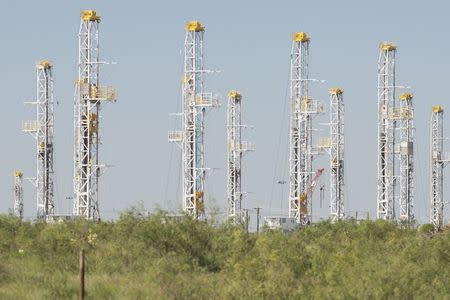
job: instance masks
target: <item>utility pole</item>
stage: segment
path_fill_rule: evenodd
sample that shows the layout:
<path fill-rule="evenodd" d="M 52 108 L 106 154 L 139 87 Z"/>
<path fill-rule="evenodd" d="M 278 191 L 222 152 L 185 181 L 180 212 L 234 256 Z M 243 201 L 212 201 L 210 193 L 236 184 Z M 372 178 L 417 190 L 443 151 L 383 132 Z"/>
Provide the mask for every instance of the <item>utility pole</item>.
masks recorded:
<path fill-rule="evenodd" d="M 78 78 L 76 82 L 76 91 L 74 99 L 74 126 L 75 130 L 74 143 L 74 173 L 73 177 L 74 189 L 74 201 L 73 212 L 75 216 L 79 216 L 87 219 L 100 220 L 99 199 L 99 180 L 102 166 L 99 161 L 100 133 L 100 124 L 101 118 L 100 113 L 103 103 L 110 102 L 115 102 L 117 99 L 117 94 L 114 88 L 100 85 L 100 65 L 105 63 L 100 60 L 99 26 L 101 18 L 96 11 L 90 10 L 85 10 L 81 12 L 81 19 L 79 32 L 78 36 L 79 40 L 79 47 Z"/>
<path fill-rule="evenodd" d="M 257 208 L 253 208 L 256 210 L 257 214 L 257 220 L 256 218 L 257 225 L 256 223 L 257 227 L 257 233 L 259 233 L 260 221 L 260 210 L 263 208 L 259 207 L 255 207 Z"/>
<path fill-rule="evenodd" d="M 204 89 L 204 75 L 207 71 L 204 67 L 205 54 L 204 53 L 204 37 L 205 27 L 198 21 L 191 21 L 186 24 L 186 30 L 184 48 L 184 75 L 182 81 L 182 114 L 182 130 L 169 132 L 168 138 L 169 142 L 174 142 L 179 144 L 182 149 L 182 180 L 183 192 L 182 199 L 183 209 L 186 214 L 194 218 L 201 219 L 205 217 L 205 181 L 208 170 L 205 165 L 205 119 L 206 109 L 218 106 L 217 98 L 213 97 L 212 93 L 206 93 Z"/>
<path fill-rule="evenodd" d="M 22 131 L 31 134 L 36 141 L 36 169 L 37 173 L 34 183 L 36 189 L 37 207 L 37 218 L 45 220 L 54 214 L 55 201 L 54 200 L 54 137 L 54 111 L 53 88 L 53 66 L 49 61 L 43 60 L 36 65 L 37 87 L 37 96 L 36 101 L 27 103 L 28 104 L 36 105 L 36 120 L 30 121 L 24 121 L 22 124 Z"/>
<path fill-rule="evenodd" d="M 249 210 L 244 208 L 242 209 L 243 213 L 243 221 L 245 229 L 245 230 L 248 234 L 249 230 L 249 220 L 250 222 Z"/>

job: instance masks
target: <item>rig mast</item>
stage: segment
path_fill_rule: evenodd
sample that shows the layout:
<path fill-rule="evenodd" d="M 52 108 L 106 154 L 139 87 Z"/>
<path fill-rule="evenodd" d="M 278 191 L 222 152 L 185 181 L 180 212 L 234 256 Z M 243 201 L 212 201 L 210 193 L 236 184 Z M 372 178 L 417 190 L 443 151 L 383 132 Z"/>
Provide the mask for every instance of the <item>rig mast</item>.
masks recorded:
<path fill-rule="evenodd" d="M 76 82 L 76 90 L 74 100 L 74 118 L 75 122 L 74 126 L 75 130 L 74 139 L 74 204 L 73 211 L 74 215 L 89 219 L 100 220 L 98 188 L 99 178 L 101 174 L 101 165 L 99 164 L 100 126 L 100 111 L 102 102 L 112 102 L 116 101 L 116 92 L 114 88 L 104 86 L 100 86 L 100 64 L 105 63 L 100 61 L 99 52 L 99 24 L 101 19 L 94 10 L 85 10 L 81 12 L 81 22 L 78 36 L 79 40 L 78 80 Z"/>
<path fill-rule="evenodd" d="M 441 229 L 443 225 L 444 202 L 443 197 L 443 171 L 445 162 L 443 148 L 443 107 L 438 105 L 432 106 L 431 127 L 431 179 L 431 204 L 430 221 L 433 225 L 435 230 L 437 231 Z"/>
<path fill-rule="evenodd" d="M 252 144 L 242 141 L 242 128 L 246 126 L 241 124 L 241 106 L 242 94 L 236 91 L 230 91 L 228 95 L 229 99 L 227 109 L 227 142 L 228 172 L 227 177 L 228 217 L 234 224 L 244 222 L 244 217 L 242 207 L 243 194 L 241 189 L 242 169 L 242 156 L 244 152 L 250 151 L 254 150 Z"/>
<path fill-rule="evenodd" d="M 414 221 L 414 215 L 413 211 L 414 203 L 414 170 L 413 166 L 414 158 L 413 160 L 414 129 L 413 116 L 414 118 L 413 109 L 413 95 L 409 93 L 404 93 L 400 95 L 400 106 L 397 114 L 399 119 L 400 139 L 400 217 L 400 221 L 410 224 Z"/>
<path fill-rule="evenodd" d="M 205 166 L 205 146 L 204 142 L 205 134 L 205 115 L 207 107 L 213 107 L 218 105 L 217 99 L 210 93 L 204 92 L 204 74 L 209 71 L 204 69 L 204 37 L 205 27 L 198 21 L 191 21 L 186 24 L 186 30 L 184 48 L 184 75 L 182 81 L 182 104 L 183 112 L 181 113 L 183 130 L 181 131 L 169 132 L 169 142 L 175 142 L 180 144 L 182 149 L 182 175 L 183 193 L 182 197 L 183 209 L 187 215 L 197 218 L 204 218 L 205 214 L 205 208 L 204 204 L 205 194 L 205 181 L 207 170 Z"/>
<path fill-rule="evenodd" d="M 54 162 L 54 112 L 52 64 L 49 61 L 45 60 L 40 62 L 36 65 L 37 83 L 37 100 L 26 104 L 35 104 L 37 113 L 35 121 L 25 121 L 22 125 L 22 131 L 29 133 L 36 139 L 36 164 L 37 172 L 35 180 L 37 203 L 37 217 L 45 220 L 50 216 L 54 214 L 54 188 L 53 184 L 54 170 L 53 166 Z"/>
<path fill-rule="evenodd" d="M 339 88 L 333 88 L 329 90 L 330 96 L 330 146 L 329 150 L 330 156 L 330 168 L 331 172 L 330 177 L 330 211 L 331 219 L 334 221 L 340 220 L 344 218 L 344 113 L 343 90 Z"/>
<path fill-rule="evenodd" d="M 302 226 L 311 223 L 311 216 L 312 200 L 301 195 L 306 195 L 307 189 L 310 183 L 313 174 L 312 163 L 314 154 L 313 151 L 313 125 L 312 120 L 314 115 L 322 112 L 323 108 L 309 96 L 308 86 L 310 81 L 309 74 L 309 46 L 310 38 L 306 32 L 298 32 L 293 34 L 293 40 L 291 52 L 290 82 L 291 100 L 290 123 L 290 153 L 289 170 L 290 174 L 289 179 L 289 217 L 295 218 L 297 223 Z"/>
<path fill-rule="evenodd" d="M 391 117 L 395 107 L 395 66 L 396 46 L 391 43 L 381 43 L 378 64 L 378 161 L 377 166 L 378 170 L 377 183 L 377 219 L 395 219 L 395 213 L 394 209 L 396 184 L 395 175 L 395 155 L 394 151 L 396 119 Z"/>
<path fill-rule="evenodd" d="M 23 188 L 22 180 L 23 174 L 21 171 L 17 170 L 14 173 L 14 215 L 18 217 L 19 217 L 21 221 L 23 218 Z"/>

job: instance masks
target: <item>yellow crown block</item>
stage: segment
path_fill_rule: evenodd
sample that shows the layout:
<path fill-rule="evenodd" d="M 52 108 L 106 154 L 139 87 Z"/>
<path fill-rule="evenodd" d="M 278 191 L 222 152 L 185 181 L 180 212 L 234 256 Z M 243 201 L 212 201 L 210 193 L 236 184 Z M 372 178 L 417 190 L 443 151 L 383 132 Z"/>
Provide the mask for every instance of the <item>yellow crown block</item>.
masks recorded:
<path fill-rule="evenodd" d="M 330 94 L 333 95 L 341 95 L 343 92 L 343 90 L 339 88 L 331 88 L 329 91 Z"/>
<path fill-rule="evenodd" d="M 39 62 L 38 61 L 37 68 L 42 69 L 50 69 L 52 66 L 51 62 L 47 60 L 43 60 Z"/>
<path fill-rule="evenodd" d="M 92 10 L 83 10 L 81 13 L 81 19 L 84 21 L 98 21 L 102 18 L 101 17 L 97 15 L 96 11 Z"/>
<path fill-rule="evenodd" d="M 413 96 L 413 94 L 409 93 L 404 93 L 400 95 L 399 98 L 400 100 L 404 101 L 408 101 L 412 100 Z"/>
<path fill-rule="evenodd" d="M 443 112 L 443 107 L 439 105 L 436 105 L 432 106 L 432 112 L 437 113 L 439 113 Z"/>
<path fill-rule="evenodd" d="M 186 30 L 189 31 L 200 32 L 205 30 L 205 28 L 199 21 L 195 20 L 196 21 L 189 21 L 186 25 Z"/>
<path fill-rule="evenodd" d="M 380 49 L 384 50 L 385 51 L 393 51 L 397 49 L 397 47 L 394 43 L 388 42 L 384 42 L 380 44 Z"/>
<path fill-rule="evenodd" d="M 309 35 L 305 32 L 297 32 L 293 34 L 293 41 L 300 42 L 306 42 L 310 40 L 310 39 Z"/>

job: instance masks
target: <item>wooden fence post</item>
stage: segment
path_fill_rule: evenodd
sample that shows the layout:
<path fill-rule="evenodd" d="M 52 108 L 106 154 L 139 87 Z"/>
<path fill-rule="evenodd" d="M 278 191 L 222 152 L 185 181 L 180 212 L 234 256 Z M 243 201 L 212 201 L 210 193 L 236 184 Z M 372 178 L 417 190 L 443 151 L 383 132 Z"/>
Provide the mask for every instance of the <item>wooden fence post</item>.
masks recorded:
<path fill-rule="evenodd" d="M 85 298 L 85 256 L 84 249 L 81 249 L 79 259 L 79 267 L 80 271 L 79 275 L 80 279 L 80 300 L 84 300 Z"/>

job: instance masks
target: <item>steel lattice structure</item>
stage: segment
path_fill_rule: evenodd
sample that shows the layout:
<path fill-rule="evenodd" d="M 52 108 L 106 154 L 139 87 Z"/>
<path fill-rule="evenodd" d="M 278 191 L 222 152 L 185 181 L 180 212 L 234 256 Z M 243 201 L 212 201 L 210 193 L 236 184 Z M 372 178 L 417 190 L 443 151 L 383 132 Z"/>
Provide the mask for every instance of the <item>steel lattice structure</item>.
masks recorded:
<path fill-rule="evenodd" d="M 98 188 L 100 174 L 99 153 L 100 138 L 99 132 L 101 103 L 106 102 L 116 101 L 116 91 L 112 87 L 100 86 L 99 76 L 101 63 L 99 56 L 99 28 L 100 18 L 95 11 L 90 10 L 86 10 L 81 12 L 81 22 L 78 36 L 79 40 L 78 80 L 76 82 L 76 91 L 74 101 L 74 118 L 75 122 L 74 126 L 75 130 L 74 139 L 74 204 L 73 211 L 74 215 L 89 219 L 100 220 Z"/>
<path fill-rule="evenodd" d="M 437 105 L 432 107 L 431 126 L 431 130 L 430 134 L 431 138 L 431 183 L 431 204 L 430 221 L 433 225 L 436 231 L 441 229 L 443 225 L 444 199 L 443 198 L 443 171 L 445 162 L 443 148 L 443 107 Z"/>
<path fill-rule="evenodd" d="M 242 129 L 246 126 L 241 124 L 241 106 L 242 94 L 236 91 L 230 91 L 228 95 L 229 99 L 227 109 L 227 179 L 228 217 L 234 224 L 244 222 L 244 217 L 242 207 L 243 194 L 241 189 L 242 173 L 242 157 L 244 152 L 251 151 L 253 150 L 253 146 L 249 143 L 242 140 Z"/>
<path fill-rule="evenodd" d="M 311 181 L 313 173 L 312 165 L 313 159 L 313 116 L 323 111 L 322 107 L 310 97 L 308 87 L 310 79 L 309 76 L 309 49 L 310 37 L 304 32 L 298 32 L 293 34 L 293 40 L 291 52 L 290 83 L 291 100 L 290 123 L 290 138 L 289 197 L 289 217 L 295 218 L 297 223 L 304 225 L 311 223 L 311 212 L 312 204 L 311 199 L 307 199 L 306 194 L 306 190 Z"/>
<path fill-rule="evenodd" d="M 169 132 L 169 142 L 180 142 L 182 150 L 182 175 L 183 193 L 182 197 L 183 209 L 187 215 L 197 218 L 204 218 L 205 212 L 204 200 L 205 198 L 205 181 L 207 170 L 205 166 L 205 114 L 208 107 L 218 106 L 217 101 L 212 94 L 204 92 L 204 75 L 206 71 L 204 68 L 204 37 L 205 27 L 198 21 L 191 21 L 186 24 L 186 30 L 184 48 L 184 74 L 182 82 L 182 104 L 183 112 L 181 112 L 183 131 Z"/>
<path fill-rule="evenodd" d="M 413 106 L 413 95 L 409 93 L 400 94 L 400 106 L 397 110 L 395 115 L 397 116 L 399 120 L 400 156 L 400 206 L 399 217 L 401 222 L 405 222 L 410 225 L 414 220 L 414 215 L 413 211 L 414 203 L 414 159 L 413 155 L 414 135 L 414 126 L 413 119 L 414 115 Z"/>
<path fill-rule="evenodd" d="M 394 154 L 396 120 L 392 117 L 393 111 L 396 105 L 395 96 L 395 66 L 396 46 L 391 43 L 381 43 L 378 64 L 378 161 L 377 166 L 378 170 L 377 183 L 377 219 L 395 219 L 395 213 L 394 209 L 396 184 L 395 175 L 395 152 Z"/>
<path fill-rule="evenodd" d="M 27 103 L 36 105 L 36 121 L 25 121 L 22 125 L 22 131 L 30 133 L 36 139 L 36 176 L 35 181 L 37 204 L 37 218 L 46 219 L 54 214 L 54 206 L 55 208 L 53 179 L 54 175 L 54 117 L 53 82 L 53 77 L 52 73 L 53 67 L 49 61 L 45 60 L 40 62 L 36 65 L 37 85 L 37 98 L 35 102 Z"/>
<path fill-rule="evenodd" d="M 330 96 L 330 146 L 329 150 L 330 158 L 330 168 L 331 172 L 330 177 L 330 215 L 332 220 L 335 221 L 340 220 L 344 218 L 344 113 L 343 90 L 339 88 L 333 88 L 329 90 Z"/>
<path fill-rule="evenodd" d="M 16 170 L 14 173 L 14 215 L 18 217 L 22 220 L 23 218 L 23 186 L 22 181 L 23 173 L 20 171 Z"/>

